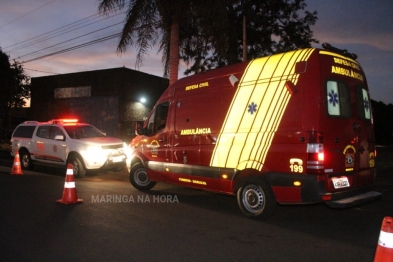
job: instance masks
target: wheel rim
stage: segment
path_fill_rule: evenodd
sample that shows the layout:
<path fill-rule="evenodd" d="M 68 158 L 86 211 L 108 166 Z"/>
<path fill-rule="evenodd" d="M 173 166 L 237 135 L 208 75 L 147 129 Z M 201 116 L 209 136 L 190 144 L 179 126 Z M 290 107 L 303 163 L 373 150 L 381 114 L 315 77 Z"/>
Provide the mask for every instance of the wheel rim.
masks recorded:
<path fill-rule="evenodd" d="M 78 177 L 76 176 L 78 176 L 79 168 L 78 162 L 79 161 L 75 160 L 73 162 L 73 172 L 74 176 Z"/>
<path fill-rule="evenodd" d="M 23 154 L 21 159 L 21 163 L 24 168 L 27 168 L 29 165 L 30 160 L 29 159 L 28 155 L 24 154 Z"/>
<path fill-rule="evenodd" d="M 243 189 L 242 201 L 244 208 L 249 212 L 254 214 L 258 214 L 262 212 L 264 208 L 265 201 L 264 200 L 264 193 L 259 186 L 253 185 L 248 185 Z"/>
<path fill-rule="evenodd" d="M 134 179 L 137 184 L 141 186 L 145 186 L 149 184 L 150 181 L 144 168 L 140 168 L 136 170 L 134 174 Z"/>

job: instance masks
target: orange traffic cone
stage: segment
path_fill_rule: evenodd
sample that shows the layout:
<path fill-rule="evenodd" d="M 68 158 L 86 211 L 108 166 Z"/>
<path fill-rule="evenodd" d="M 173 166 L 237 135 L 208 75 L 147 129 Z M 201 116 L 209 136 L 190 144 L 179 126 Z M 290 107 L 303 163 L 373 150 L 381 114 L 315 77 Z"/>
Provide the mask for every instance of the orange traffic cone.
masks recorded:
<path fill-rule="evenodd" d="M 73 172 L 73 167 L 71 163 L 67 164 L 67 168 L 65 182 L 62 199 L 56 201 L 63 204 L 71 204 L 82 203 L 83 201 L 82 199 L 78 199 L 76 190 L 75 186 L 75 182 Z"/>
<path fill-rule="evenodd" d="M 384 262 L 393 261 L 393 218 L 391 217 L 384 217 L 382 224 L 377 247 L 374 262 Z"/>
<path fill-rule="evenodd" d="M 13 165 L 12 169 L 10 174 L 15 175 L 23 175 L 21 167 L 20 158 L 18 151 L 16 151 L 15 154 Z"/>

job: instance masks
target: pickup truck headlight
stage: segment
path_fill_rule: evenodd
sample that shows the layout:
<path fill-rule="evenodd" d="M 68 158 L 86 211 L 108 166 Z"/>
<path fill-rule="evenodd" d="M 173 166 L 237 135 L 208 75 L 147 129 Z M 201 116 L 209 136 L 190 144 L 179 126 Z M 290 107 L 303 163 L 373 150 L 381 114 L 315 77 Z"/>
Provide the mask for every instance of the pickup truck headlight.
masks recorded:
<path fill-rule="evenodd" d="M 90 159 L 96 159 L 100 157 L 101 155 L 102 157 L 102 148 L 98 146 L 85 146 L 86 150 L 86 156 Z"/>

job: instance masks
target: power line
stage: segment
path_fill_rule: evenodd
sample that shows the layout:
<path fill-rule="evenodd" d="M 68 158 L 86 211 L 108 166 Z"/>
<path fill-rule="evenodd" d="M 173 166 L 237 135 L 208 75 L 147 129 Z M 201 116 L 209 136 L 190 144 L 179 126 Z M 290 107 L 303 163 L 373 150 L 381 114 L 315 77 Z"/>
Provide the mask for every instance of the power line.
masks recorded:
<path fill-rule="evenodd" d="M 125 13 L 123 12 L 107 17 L 106 17 L 97 21 L 87 24 L 83 25 L 83 23 L 87 22 L 90 20 L 95 19 L 93 18 L 100 14 L 97 13 L 69 24 L 53 30 L 47 32 L 31 38 L 23 41 L 3 48 L 3 50 L 8 52 L 8 53 L 16 51 L 33 45 L 50 39 L 66 33 L 68 33 L 82 28 L 102 21 L 113 17 Z M 12 47 L 17 46 L 22 44 L 25 43 L 27 44 L 17 47 L 11 50 L 6 49 Z M 74 27 L 81 25 L 83 26 L 81 26 L 76 28 Z M 30 44 L 25 42 L 29 42 L 30 40 Z M 34 43 L 32 41 L 35 39 Z M 69 31 L 64 31 L 67 30 Z"/>
<path fill-rule="evenodd" d="M 46 58 L 52 56 L 69 52 L 82 48 L 98 43 L 102 42 L 121 36 L 122 32 L 113 34 L 97 39 L 67 48 L 34 58 L 21 62 L 21 64 L 24 64 L 32 62 Z M 27 56 L 32 54 L 37 53 L 50 48 L 76 39 L 93 33 L 98 31 L 103 30 L 108 28 L 119 24 L 124 22 L 120 22 L 104 28 L 91 32 L 85 34 L 62 42 L 42 49 L 19 57 L 22 57 Z M 85 20 L 96 15 L 98 14 L 96 14 L 80 20 L 79 21 L 80 21 Z M 65 26 L 59 28 L 59 29 L 53 30 L 47 33 L 49 33 L 55 31 L 68 26 L 68 25 Z M 77 23 L 78 21 L 73 23 L 69 24 L 70 25 Z M 34 39 L 40 36 L 37 36 L 30 39 Z M 212 8 L 212 6 L 208 7 L 208 6 L 204 8 Z M 143 25 L 139 27 L 142 29 Z M 112 12 L 116 12 L 118 10 L 116 10 Z M 186 16 L 186 14 L 183 15 Z"/>
<path fill-rule="evenodd" d="M 1 26 L 0 27 L 1 28 L 2 28 L 18 20 L 19 20 L 24 17 L 44 7 L 47 5 L 48 5 L 56 1 L 57 0 L 53 0 L 53 1 L 47 3 L 29 12 L 24 15 L 22 15 L 22 16 L 15 19 Z"/>
<path fill-rule="evenodd" d="M 21 62 L 21 64 L 24 64 L 35 61 L 40 60 L 47 57 L 56 55 L 68 52 L 73 51 L 77 49 L 83 48 L 91 45 L 109 40 L 117 37 L 120 36 L 121 33 L 117 33 L 104 37 L 91 41 L 78 45 L 65 49 L 48 54 L 38 57 L 28 60 Z"/>
<path fill-rule="evenodd" d="M 32 54 L 37 53 L 50 48 L 60 45 L 64 43 L 69 42 L 82 37 L 98 32 L 106 29 L 117 25 L 121 23 L 123 22 L 121 22 L 119 23 L 118 23 L 108 26 L 104 28 L 99 29 L 85 34 L 77 37 L 72 38 L 62 42 L 46 47 L 40 50 L 29 53 L 18 57 L 19 58 L 27 56 Z"/>

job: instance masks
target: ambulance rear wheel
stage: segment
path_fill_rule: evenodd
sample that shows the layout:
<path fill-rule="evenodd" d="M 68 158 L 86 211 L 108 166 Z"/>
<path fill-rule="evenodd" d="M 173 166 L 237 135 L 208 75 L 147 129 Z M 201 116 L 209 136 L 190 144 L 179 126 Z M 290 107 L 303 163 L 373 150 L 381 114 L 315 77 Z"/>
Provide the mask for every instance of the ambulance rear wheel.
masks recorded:
<path fill-rule="evenodd" d="M 149 190 L 153 188 L 156 184 L 157 183 L 149 180 L 146 170 L 142 163 L 137 163 L 131 168 L 129 176 L 130 183 L 137 189 L 140 190 Z"/>
<path fill-rule="evenodd" d="M 263 220 L 269 217 L 273 214 L 276 209 L 277 205 L 273 192 L 269 184 L 262 179 L 256 178 L 251 178 L 244 181 L 241 188 L 237 191 L 237 200 L 239 207 L 245 216 L 255 219 L 259 219 Z"/>

